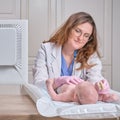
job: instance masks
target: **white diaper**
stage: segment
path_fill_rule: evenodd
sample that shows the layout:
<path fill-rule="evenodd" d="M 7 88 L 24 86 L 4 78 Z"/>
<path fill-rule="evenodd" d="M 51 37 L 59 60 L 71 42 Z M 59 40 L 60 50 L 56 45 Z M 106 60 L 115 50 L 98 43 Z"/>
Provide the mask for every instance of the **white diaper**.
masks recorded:
<path fill-rule="evenodd" d="M 56 89 L 56 91 L 58 94 L 61 93 L 61 87 L 60 87 Z"/>

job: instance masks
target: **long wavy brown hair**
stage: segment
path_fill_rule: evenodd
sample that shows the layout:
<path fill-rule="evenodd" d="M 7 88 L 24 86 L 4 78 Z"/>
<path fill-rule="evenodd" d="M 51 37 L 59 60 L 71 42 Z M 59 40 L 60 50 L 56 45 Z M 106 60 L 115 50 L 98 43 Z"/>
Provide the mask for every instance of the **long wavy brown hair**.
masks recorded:
<path fill-rule="evenodd" d="M 55 34 L 53 34 L 47 42 L 53 42 L 57 44 L 58 45 L 59 45 L 63 46 L 66 42 L 68 39 L 68 37 L 72 29 L 76 27 L 81 24 L 86 23 L 86 22 L 91 24 L 93 28 L 92 35 L 91 33 L 90 40 L 82 47 L 84 48 L 79 49 L 76 57 L 76 62 L 82 63 L 81 64 L 81 66 L 77 69 L 89 68 L 95 65 L 96 64 L 88 64 L 87 62 L 90 56 L 95 52 L 97 53 L 100 58 L 100 55 L 98 51 L 98 49 L 97 32 L 96 26 L 94 21 L 90 14 L 83 12 L 77 12 L 79 13 L 72 14 L 62 26 L 57 30 Z"/>

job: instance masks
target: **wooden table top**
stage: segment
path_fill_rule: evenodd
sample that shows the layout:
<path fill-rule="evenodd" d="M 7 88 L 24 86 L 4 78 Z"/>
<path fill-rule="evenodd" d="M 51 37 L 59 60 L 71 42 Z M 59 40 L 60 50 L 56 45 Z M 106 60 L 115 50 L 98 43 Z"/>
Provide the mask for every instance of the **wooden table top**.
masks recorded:
<path fill-rule="evenodd" d="M 39 118 L 39 113 L 37 111 L 35 104 L 32 100 L 28 95 L 0 95 L 0 120 L 33 120 L 33 118 Z"/>
<path fill-rule="evenodd" d="M 63 119 L 58 117 L 50 118 L 44 117 L 39 114 L 35 105 L 35 104 L 31 98 L 27 95 L 0 95 L 0 120 L 69 120 L 67 119 Z M 107 118 L 105 119 L 97 119 L 100 120 L 119 120 L 119 118 Z"/>

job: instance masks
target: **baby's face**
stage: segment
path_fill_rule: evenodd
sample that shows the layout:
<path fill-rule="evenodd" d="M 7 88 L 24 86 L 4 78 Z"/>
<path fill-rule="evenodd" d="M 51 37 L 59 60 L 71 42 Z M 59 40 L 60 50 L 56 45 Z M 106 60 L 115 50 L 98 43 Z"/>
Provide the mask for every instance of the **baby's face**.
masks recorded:
<path fill-rule="evenodd" d="M 84 81 L 86 82 L 81 83 L 77 85 L 76 86 L 76 93 L 77 101 L 81 104 L 95 104 L 98 100 L 98 94 L 96 90 L 92 84 L 88 82 Z"/>

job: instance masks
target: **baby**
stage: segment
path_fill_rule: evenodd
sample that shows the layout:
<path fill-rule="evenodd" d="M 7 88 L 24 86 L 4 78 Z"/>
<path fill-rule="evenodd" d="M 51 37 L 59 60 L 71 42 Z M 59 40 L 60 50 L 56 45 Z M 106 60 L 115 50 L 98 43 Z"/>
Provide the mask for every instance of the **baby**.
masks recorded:
<path fill-rule="evenodd" d="M 95 104 L 98 100 L 106 102 L 112 102 L 118 100 L 118 96 L 114 94 L 109 93 L 109 89 L 110 89 L 108 82 L 106 80 L 102 80 L 98 82 L 95 83 L 95 85 L 87 81 L 85 81 L 81 79 L 74 76 L 62 76 L 56 79 L 48 79 L 46 82 L 46 86 L 47 84 L 48 91 L 53 100 L 67 102 L 78 102 L 80 104 Z"/>

